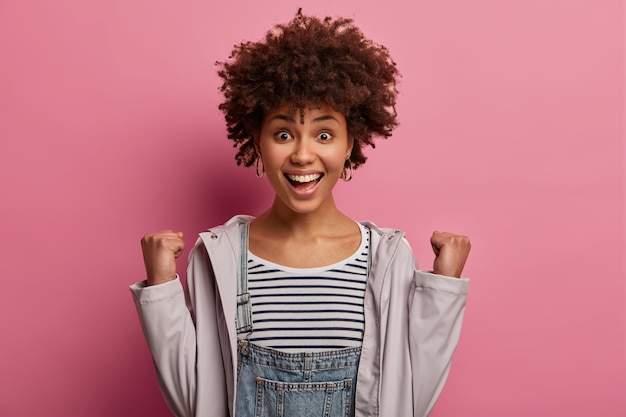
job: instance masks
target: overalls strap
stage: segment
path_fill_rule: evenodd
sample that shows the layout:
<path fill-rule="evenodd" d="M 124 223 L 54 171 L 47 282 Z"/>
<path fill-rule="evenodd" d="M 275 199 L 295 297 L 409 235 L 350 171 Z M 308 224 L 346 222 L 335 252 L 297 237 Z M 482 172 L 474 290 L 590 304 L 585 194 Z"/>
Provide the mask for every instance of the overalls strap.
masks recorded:
<path fill-rule="evenodd" d="M 250 293 L 248 292 L 247 265 L 249 222 L 245 222 L 239 226 L 241 238 L 240 241 L 240 259 L 239 270 L 237 280 L 237 301 L 236 324 L 238 339 L 247 339 L 248 335 L 252 332 L 252 308 L 250 300 Z"/>

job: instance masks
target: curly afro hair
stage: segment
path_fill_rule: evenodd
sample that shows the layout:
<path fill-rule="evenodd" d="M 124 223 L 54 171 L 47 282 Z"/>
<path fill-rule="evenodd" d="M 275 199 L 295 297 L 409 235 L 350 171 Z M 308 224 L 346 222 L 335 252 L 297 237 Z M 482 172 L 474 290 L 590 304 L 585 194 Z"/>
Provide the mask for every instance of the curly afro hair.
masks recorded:
<path fill-rule="evenodd" d="M 234 140 L 234 147 L 240 146 L 236 157 L 237 165 L 251 166 L 257 158 L 253 136 L 260 131 L 264 115 L 285 104 L 289 105 L 292 112 L 299 111 L 302 122 L 305 106 L 327 104 L 346 117 L 348 133 L 354 140 L 352 153 L 346 164 L 356 168 L 367 160 L 362 151 L 365 144 L 374 147 L 373 136 L 388 138 L 397 125 L 395 106 L 397 93 L 396 82 L 398 71 L 386 48 L 367 39 L 351 19 L 327 17 L 323 20 L 303 15 L 300 8 L 293 20 L 287 24 L 277 25 L 267 33 L 264 40 L 257 42 L 245 42 L 235 45 L 228 62 L 216 62 L 219 67 L 218 75 L 224 80 L 220 90 L 224 96 L 224 102 L 218 107 L 225 115 L 229 139 Z"/>

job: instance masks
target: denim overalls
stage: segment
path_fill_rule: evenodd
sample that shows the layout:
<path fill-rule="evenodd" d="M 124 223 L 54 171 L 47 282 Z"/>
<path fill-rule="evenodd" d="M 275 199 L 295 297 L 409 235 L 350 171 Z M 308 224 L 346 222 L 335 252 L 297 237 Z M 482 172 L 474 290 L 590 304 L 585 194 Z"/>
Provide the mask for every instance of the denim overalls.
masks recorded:
<path fill-rule="evenodd" d="M 248 291 L 247 267 L 248 239 L 249 223 L 245 223 L 241 226 L 241 257 L 237 287 L 238 291 L 236 321 L 238 337 L 238 354 L 235 417 L 294 417 L 298 416 L 315 417 L 345 417 L 354 416 L 354 400 L 361 347 L 320 352 L 287 353 L 249 343 L 248 338 L 252 331 L 252 308 Z M 371 262 L 371 237 L 368 249 L 368 275 Z"/>

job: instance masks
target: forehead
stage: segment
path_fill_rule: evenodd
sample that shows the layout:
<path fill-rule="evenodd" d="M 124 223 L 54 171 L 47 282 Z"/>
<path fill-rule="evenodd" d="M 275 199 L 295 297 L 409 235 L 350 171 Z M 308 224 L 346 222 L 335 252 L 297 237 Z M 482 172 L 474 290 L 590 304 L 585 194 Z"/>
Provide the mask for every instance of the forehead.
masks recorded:
<path fill-rule="evenodd" d="M 278 120 L 294 123 L 298 122 L 302 124 L 319 121 L 330 120 L 336 120 L 340 125 L 345 125 L 346 119 L 344 115 L 336 110 L 331 106 L 325 103 L 320 105 L 310 104 L 306 105 L 304 109 L 300 109 L 295 106 L 288 104 L 284 104 L 276 108 L 265 115 L 263 119 L 263 124 Z"/>

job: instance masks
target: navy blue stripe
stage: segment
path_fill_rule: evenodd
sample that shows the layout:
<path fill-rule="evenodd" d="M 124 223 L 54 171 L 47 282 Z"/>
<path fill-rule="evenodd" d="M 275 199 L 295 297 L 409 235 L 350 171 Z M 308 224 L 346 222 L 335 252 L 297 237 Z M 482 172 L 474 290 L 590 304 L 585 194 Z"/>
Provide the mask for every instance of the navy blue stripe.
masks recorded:
<path fill-rule="evenodd" d="M 290 289 L 288 288 L 295 289 L 303 289 L 308 288 L 308 289 L 312 288 L 317 289 L 339 289 L 355 291 L 365 291 L 365 288 L 358 288 L 342 286 L 326 285 L 280 285 L 278 286 L 249 286 L 249 290 L 273 290 L 271 289 L 277 290 Z"/>
<path fill-rule="evenodd" d="M 257 306 L 268 305 L 321 305 L 319 304 L 326 305 L 330 304 L 345 305 L 349 305 L 354 306 L 363 307 L 363 303 L 355 303 L 339 301 L 278 301 L 276 302 L 264 302 L 252 303 L 253 307 Z"/>
<path fill-rule="evenodd" d="M 278 318 L 274 319 L 265 319 L 253 320 L 254 323 L 269 322 L 302 322 L 329 321 L 329 318 Z M 364 323 L 364 320 L 351 319 L 341 318 L 336 318 L 331 321 L 355 322 L 356 323 Z"/>
<path fill-rule="evenodd" d="M 263 274 L 268 273 L 285 272 L 278 269 L 271 269 L 269 270 L 260 271 L 248 272 L 250 274 Z M 250 267 L 249 269 L 251 269 Z"/>
<path fill-rule="evenodd" d="M 294 327 L 274 327 L 270 328 L 253 329 L 255 334 L 259 332 L 266 331 L 327 331 L 345 331 L 362 333 L 362 329 L 358 328 L 338 327 L 308 327 L 304 328 Z M 301 338 L 305 338 L 304 336 Z M 308 338 L 308 336 L 305 337 Z"/>
<path fill-rule="evenodd" d="M 325 309 L 323 310 L 255 310 L 254 313 L 256 315 L 260 314 L 283 313 L 292 313 L 290 314 L 298 313 L 303 314 L 326 313 L 342 313 L 363 315 L 362 311 L 347 310 Z"/>
<path fill-rule="evenodd" d="M 250 341 L 274 340 L 342 340 L 359 341 L 363 340 L 361 338 L 357 338 L 336 336 L 307 337 L 289 336 L 283 337 L 275 337 L 277 338 L 269 337 L 250 337 Z"/>
<path fill-rule="evenodd" d="M 255 283 L 277 281 L 282 281 L 289 280 L 300 281 L 321 280 L 325 280 L 347 282 L 351 283 L 364 284 L 366 281 L 366 279 L 339 278 L 335 277 L 313 276 L 286 276 L 284 277 L 260 278 L 257 277 L 249 279 L 250 283 L 254 282 Z M 366 274 L 362 274 L 350 273 L 354 275 L 359 275 L 366 276 Z"/>
<path fill-rule="evenodd" d="M 332 269 L 328 271 L 331 272 L 335 272 L 339 273 L 357 275 L 362 276 L 366 276 L 366 273 L 360 272 L 358 272 L 343 270 Z"/>
<path fill-rule="evenodd" d="M 322 297 L 335 296 L 339 297 L 352 298 L 363 299 L 363 296 L 344 294 L 336 295 L 338 294 L 302 294 L 292 293 L 284 294 L 256 294 L 253 296 L 254 298 L 269 297 Z"/>

